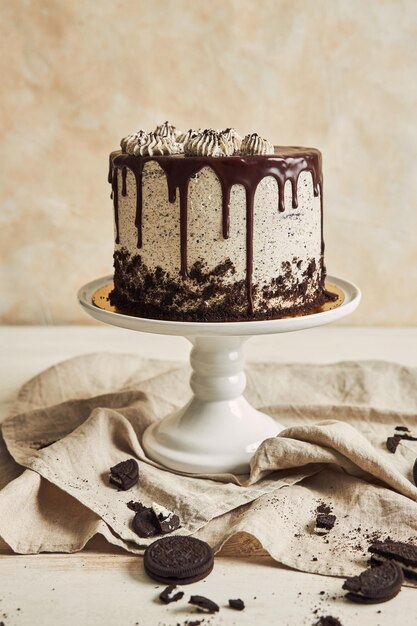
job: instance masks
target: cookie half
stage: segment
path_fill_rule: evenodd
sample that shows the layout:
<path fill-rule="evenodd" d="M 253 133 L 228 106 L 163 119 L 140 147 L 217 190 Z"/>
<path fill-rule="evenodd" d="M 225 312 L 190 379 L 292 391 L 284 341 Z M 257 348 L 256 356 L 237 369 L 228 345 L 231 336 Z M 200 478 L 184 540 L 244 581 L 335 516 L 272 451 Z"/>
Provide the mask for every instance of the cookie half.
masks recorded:
<path fill-rule="evenodd" d="M 396 596 L 400 590 L 404 579 L 402 571 L 397 563 L 389 561 L 377 567 L 368 569 L 357 576 L 349 577 L 343 584 L 342 588 L 347 591 L 346 597 L 351 600 L 360 603 L 370 604 L 384 602 L 389 600 Z"/>
<path fill-rule="evenodd" d="M 395 562 L 402 570 L 405 576 L 409 578 L 417 579 L 417 546 L 411 543 L 387 541 L 372 544 L 367 550 L 372 554 L 370 561 L 372 565 L 380 565 L 389 562 Z"/>
<path fill-rule="evenodd" d="M 159 539 L 155 541 L 144 551 L 144 567 L 149 576 L 158 581 L 169 584 L 188 584 L 203 579 L 211 572 L 214 562 L 214 554 L 212 548 L 204 541 L 188 536 L 173 536 Z"/>
<path fill-rule="evenodd" d="M 140 537 L 144 538 L 148 538 L 158 535 L 158 529 L 156 523 L 155 516 L 153 510 L 149 507 L 145 507 L 145 508 L 137 512 L 134 517 L 132 523 L 132 527 L 135 533 Z"/>

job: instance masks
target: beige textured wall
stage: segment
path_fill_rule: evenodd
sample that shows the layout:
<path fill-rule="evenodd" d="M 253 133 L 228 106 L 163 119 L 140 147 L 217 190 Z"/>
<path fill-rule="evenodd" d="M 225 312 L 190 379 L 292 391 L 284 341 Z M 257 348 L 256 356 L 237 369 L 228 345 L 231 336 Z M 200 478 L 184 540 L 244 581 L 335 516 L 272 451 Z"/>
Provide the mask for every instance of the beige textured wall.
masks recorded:
<path fill-rule="evenodd" d="M 325 174 L 325 230 L 328 271 L 355 280 L 364 291 L 363 305 L 346 323 L 359 324 L 404 325 L 417 323 L 417 1 L 409 0 L 15 0 L 1 3 L 2 23 L 0 64 L 1 78 L 1 209 L 0 214 L 1 286 L 0 317 L 6 323 L 47 323 L 88 322 L 74 300 L 76 291 L 82 283 L 112 271 L 112 209 L 106 180 L 108 151 L 117 147 L 120 137 L 140 127 L 151 128 L 166 119 L 185 129 L 193 126 L 236 127 L 243 133 L 256 130 L 279 144 L 312 145 L 323 150 Z"/>

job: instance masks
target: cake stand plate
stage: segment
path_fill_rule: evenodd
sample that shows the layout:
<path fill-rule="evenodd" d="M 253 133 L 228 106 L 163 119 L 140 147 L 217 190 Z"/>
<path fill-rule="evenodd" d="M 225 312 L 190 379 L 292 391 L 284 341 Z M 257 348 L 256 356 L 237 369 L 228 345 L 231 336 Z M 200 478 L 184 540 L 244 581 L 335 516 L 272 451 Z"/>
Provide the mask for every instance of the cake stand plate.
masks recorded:
<path fill-rule="evenodd" d="M 227 322 L 191 322 L 169 321 L 135 317 L 118 311 L 108 303 L 108 295 L 113 287 L 112 275 L 89 282 L 79 290 L 78 299 L 85 311 L 98 321 L 132 330 L 152 333 L 185 336 L 192 344 L 190 362 L 192 369 L 190 384 L 193 394 L 191 400 L 181 409 L 148 427 L 143 436 L 143 447 L 150 458 L 173 470 L 189 473 L 218 473 L 222 472 L 243 473 L 248 472 L 251 457 L 262 441 L 279 433 L 284 428 L 267 415 L 253 408 L 243 396 L 246 384 L 242 346 L 244 341 L 254 335 L 289 332 L 311 328 L 338 320 L 352 313 L 357 307 L 361 298 L 360 290 L 352 283 L 332 276 L 328 277 L 327 289 L 337 294 L 338 299 L 323 306 L 315 312 L 306 315 L 261 321 Z"/>

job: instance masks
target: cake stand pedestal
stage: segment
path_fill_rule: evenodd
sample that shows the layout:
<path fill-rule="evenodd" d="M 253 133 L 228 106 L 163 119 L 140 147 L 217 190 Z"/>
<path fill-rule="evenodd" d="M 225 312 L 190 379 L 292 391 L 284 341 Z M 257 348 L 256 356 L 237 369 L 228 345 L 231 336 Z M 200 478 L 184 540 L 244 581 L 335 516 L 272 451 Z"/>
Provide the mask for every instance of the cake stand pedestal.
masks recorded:
<path fill-rule="evenodd" d="M 361 294 L 356 286 L 344 280 L 329 276 L 327 288 L 338 295 L 338 301 L 324 305 L 318 312 L 306 315 L 262 321 L 228 322 L 187 322 L 156 320 L 136 317 L 119 312 L 108 303 L 108 295 L 113 287 L 111 275 L 91 282 L 81 288 L 78 294 L 79 302 L 86 312 L 98 321 L 133 330 L 161 334 L 184 336 L 193 344 L 190 359 L 192 371 L 190 382 L 193 395 L 185 407 L 148 427 L 143 436 L 142 444 L 149 457 L 170 469 L 188 473 L 218 473 L 222 472 L 243 473 L 248 472 L 251 457 L 262 441 L 279 433 L 284 428 L 270 417 L 251 406 L 243 395 L 246 385 L 242 347 L 244 341 L 254 335 L 288 332 L 316 327 L 338 320 L 354 311 L 360 302 Z"/>

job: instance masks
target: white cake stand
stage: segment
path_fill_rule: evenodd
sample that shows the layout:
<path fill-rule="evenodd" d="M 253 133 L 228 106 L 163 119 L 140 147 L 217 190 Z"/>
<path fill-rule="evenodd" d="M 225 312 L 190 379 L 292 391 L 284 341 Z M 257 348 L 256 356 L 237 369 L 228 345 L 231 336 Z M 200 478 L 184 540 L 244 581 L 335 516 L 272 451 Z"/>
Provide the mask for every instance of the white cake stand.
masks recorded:
<path fill-rule="evenodd" d="M 339 294 L 339 301 L 316 313 L 307 315 L 273 320 L 237 322 L 185 322 L 156 320 L 136 317 L 117 312 L 109 305 L 107 296 L 112 287 L 112 275 L 92 281 L 81 288 L 78 294 L 79 303 L 89 315 L 102 322 L 132 330 L 160 334 L 185 336 L 193 345 L 190 358 L 192 370 L 190 384 L 193 394 L 192 398 L 183 408 L 151 426 L 145 431 L 142 443 L 149 457 L 168 468 L 189 473 L 218 473 L 222 472 L 243 473 L 248 471 L 250 458 L 263 440 L 276 435 L 284 428 L 269 416 L 253 408 L 243 396 L 246 385 L 242 347 L 244 341 L 254 335 L 290 332 L 320 326 L 340 319 L 352 313 L 357 307 L 361 298 L 360 290 L 350 282 L 329 276 L 327 287 Z"/>

